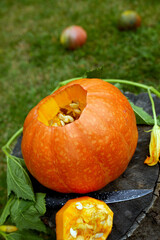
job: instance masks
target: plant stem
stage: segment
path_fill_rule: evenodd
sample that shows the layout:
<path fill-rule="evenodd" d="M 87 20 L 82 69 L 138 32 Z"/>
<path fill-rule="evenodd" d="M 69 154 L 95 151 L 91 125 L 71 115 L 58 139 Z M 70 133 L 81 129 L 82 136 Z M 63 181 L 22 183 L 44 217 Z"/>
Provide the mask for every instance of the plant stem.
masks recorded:
<path fill-rule="evenodd" d="M 149 88 L 153 93 L 159 97 L 160 97 L 160 92 L 155 89 L 155 88 L 151 86 L 147 86 L 147 85 L 135 82 L 126 80 L 112 79 L 101 79 L 103 80 L 110 83 L 120 83 L 134 86 L 142 88 L 147 90 L 147 92 Z"/>
<path fill-rule="evenodd" d="M 151 93 L 150 88 L 148 88 L 148 94 L 151 102 L 153 115 L 154 120 L 154 124 L 157 125 L 157 120 L 156 113 L 155 106 Z"/>
<path fill-rule="evenodd" d="M 160 97 L 160 92 L 155 89 L 155 88 L 151 86 L 147 86 L 147 85 L 135 82 L 126 80 L 114 79 L 101 79 L 103 80 L 110 83 L 118 83 L 130 85 L 141 88 L 146 89 L 148 91 L 149 88 L 151 92 L 152 91 L 156 96 Z M 80 77 L 78 78 L 74 78 L 63 81 L 59 83 L 59 87 L 56 88 L 52 93 L 60 87 L 65 85 L 70 82 L 74 80 L 82 79 L 84 77 Z"/>
<path fill-rule="evenodd" d="M 148 92 L 150 100 L 151 101 L 153 114 L 154 120 L 155 125 L 157 125 L 157 119 L 156 115 L 155 106 L 153 99 L 151 95 L 151 90 L 156 96 L 160 97 L 160 92 L 155 89 L 155 88 L 151 86 L 147 86 L 147 85 L 135 82 L 126 80 L 114 79 L 101 79 L 104 81 L 111 83 L 118 83 L 130 85 L 141 88 L 146 89 Z M 61 86 L 62 86 L 72 81 L 73 80 L 77 80 L 82 78 L 73 78 L 75 79 L 70 79 L 62 82 L 58 85 Z"/>
<path fill-rule="evenodd" d="M 114 79 L 101 79 L 103 80 L 110 83 L 118 83 L 130 85 L 142 88 L 147 90 L 149 95 L 150 100 L 151 100 L 153 115 L 155 124 L 157 124 L 157 120 L 156 116 L 155 107 L 153 99 L 151 95 L 151 90 L 156 96 L 160 97 L 160 92 L 155 89 L 155 88 L 151 86 L 147 86 L 147 85 L 135 82 L 126 80 Z M 10 146 L 13 141 L 22 133 L 23 129 L 23 127 L 22 127 L 11 137 L 7 143 L 7 144 L 2 147 L 2 151 L 7 155 L 10 155 L 8 151 L 7 150 Z M 60 82 L 58 86 L 55 88 L 51 94 L 60 87 L 65 85 L 70 82 L 76 80 L 84 78 L 82 77 L 77 77 L 79 78 L 74 78 L 70 79 Z"/>
<path fill-rule="evenodd" d="M 111 83 L 121 83 L 129 85 L 131 85 L 139 87 L 146 89 L 148 89 L 148 86 L 143 84 L 131 81 L 126 80 L 114 79 L 102 79 L 105 81 Z"/>
<path fill-rule="evenodd" d="M 84 77 L 77 77 L 79 78 L 74 78 L 63 81 L 59 83 L 59 86 L 63 86 L 72 81 L 82 79 Z"/>
<path fill-rule="evenodd" d="M 2 150 L 7 156 L 9 154 L 7 150 L 7 148 L 8 150 L 10 146 L 13 141 L 22 133 L 23 129 L 23 127 L 21 127 L 9 140 L 2 148 Z"/>

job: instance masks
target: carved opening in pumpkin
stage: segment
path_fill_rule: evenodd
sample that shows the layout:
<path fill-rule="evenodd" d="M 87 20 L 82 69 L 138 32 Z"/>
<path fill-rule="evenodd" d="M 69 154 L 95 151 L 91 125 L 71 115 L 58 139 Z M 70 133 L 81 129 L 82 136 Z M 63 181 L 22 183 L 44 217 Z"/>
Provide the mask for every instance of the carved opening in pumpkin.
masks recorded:
<path fill-rule="evenodd" d="M 45 102 L 39 107 L 38 112 L 38 120 L 43 123 L 47 126 L 54 126 L 56 127 L 61 126 L 61 127 L 66 125 L 67 124 L 71 123 L 79 118 L 82 113 L 82 112 L 86 105 L 86 98 L 87 92 L 80 85 L 76 84 L 66 88 L 54 95 L 52 95 L 48 98 L 46 102 Z"/>

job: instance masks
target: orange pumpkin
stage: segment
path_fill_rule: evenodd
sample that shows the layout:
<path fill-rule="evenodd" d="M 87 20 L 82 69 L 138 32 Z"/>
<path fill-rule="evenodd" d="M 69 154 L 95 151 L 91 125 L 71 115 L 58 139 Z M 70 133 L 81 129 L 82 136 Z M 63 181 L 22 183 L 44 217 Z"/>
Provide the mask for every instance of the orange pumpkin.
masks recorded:
<path fill-rule="evenodd" d="M 40 183 L 48 188 L 61 192 L 67 193 L 71 192 L 86 193 L 100 189 L 110 182 L 119 177 L 125 170 L 135 151 L 137 143 L 138 135 L 135 116 L 130 104 L 125 96 L 114 86 L 100 79 L 82 79 L 73 81 L 59 89 L 39 102 L 29 113 L 24 123 L 22 145 L 21 145 L 23 157 L 27 167 L 30 172 Z"/>
<path fill-rule="evenodd" d="M 93 239 L 106 240 L 112 229 L 113 223 L 113 213 L 111 209 L 102 201 L 86 196 L 87 197 L 82 197 L 75 199 L 70 200 L 57 212 L 56 217 L 56 234 L 57 240 L 71 240 L 75 239 L 80 240 L 86 240 Z"/>

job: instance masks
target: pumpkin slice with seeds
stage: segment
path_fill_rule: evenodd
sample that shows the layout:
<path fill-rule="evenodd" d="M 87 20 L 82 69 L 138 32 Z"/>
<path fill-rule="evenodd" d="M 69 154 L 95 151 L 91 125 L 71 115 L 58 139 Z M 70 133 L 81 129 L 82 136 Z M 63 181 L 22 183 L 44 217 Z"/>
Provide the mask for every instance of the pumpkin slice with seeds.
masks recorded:
<path fill-rule="evenodd" d="M 84 196 L 86 197 L 82 197 L 70 200 L 57 212 L 56 217 L 56 230 L 57 240 L 72 240 L 76 239 L 81 240 L 105 240 L 111 232 L 113 223 L 113 213 L 111 209 L 102 201 L 90 197 Z"/>

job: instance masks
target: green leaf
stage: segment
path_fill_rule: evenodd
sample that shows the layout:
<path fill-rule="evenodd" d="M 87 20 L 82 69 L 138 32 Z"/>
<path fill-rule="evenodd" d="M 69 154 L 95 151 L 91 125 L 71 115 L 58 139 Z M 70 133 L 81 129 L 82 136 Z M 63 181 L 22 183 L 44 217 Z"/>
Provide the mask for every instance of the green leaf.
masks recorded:
<path fill-rule="evenodd" d="M 85 77 L 88 78 L 103 78 L 103 66 L 100 67 L 95 69 L 94 69 L 90 71 L 88 71 L 85 73 Z"/>
<path fill-rule="evenodd" d="M 3 234 L 3 237 L 7 240 L 22 240 L 23 235 L 21 233 L 17 232 L 14 233 L 6 234 L 7 233 Z"/>
<path fill-rule="evenodd" d="M 5 239 L 8 240 L 41 240 L 45 239 L 41 237 L 39 233 L 33 231 L 27 230 L 23 230 L 25 231 L 19 231 L 12 233 L 6 234 L 8 233 L 3 233 L 3 234 L 0 232 Z"/>
<path fill-rule="evenodd" d="M 17 228 L 21 230 L 26 229 L 31 229 L 39 231 L 46 232 L 46 228 L 44 224 L 41 220 L 40 217 L 45 214 L 46 210 L 45 203 L 45 194 L 41 193 L 37 193 L 36 196 L 36 200 L 35 202 L 31 201 L 27 201 L 22 199 L 17 199 L 13 205 L 11 209 L 11 216 L 12 222 L 14 222 L 16 224 Z"/>
<path fill-rule="evenodd" d="M 123 88 L 122 84 L 118 83 L 117 83 L 113 85 L 119 89 L 119 90 L 123 90 Z"/>
<path fill-rule="evenodd" d="M 46 206 L 45 197 L 46 194 L 42 193 L 36 193 L 36 202 L 35 207 L 41 216 L 45 214 L 46 210 Z"/>
<path fill-rule="evenodd" d="M 160 124 L 160 115 L 157 116 L 157 122 L 159 126 Z"/>
<path fill-rule="evenodd" d="M 8 195 L 10 195 L 12 191 L 13 192 L 17 195 L 18 198 L 23 198 L 23 199 L 35 201 L 35 199 L 31 181 L 25 168 L 24 160 L 13 156 L 7 156 L 7 179 Z"/>
<path fill-rule="evenodd" d="M 141 124 L 154 125 L 154 120 L 151 115 L 150 115 L 142 109 L 142 108 L 135 105 L 130 101 L 130 103 L 134 111 L 136 118 L 136 120 L 137 124 Z"/>
<path fill-rule="evenodd" d="M 32 184 L 26 169 L 23 159 L 18 158 L 13 156 L 7 155 L 7 174 L 8 194 L 10 197 L 5 207 L 0 219 L 0 223 L 4 223 L 9 215 L 13 223 L 15 223 L 19 230 L 23 230 L 27 231 L 28 229 L 32 230 L 36 230 L 40 232 L 46 232 L 46 228 L 44 224 L 41 220 L 40 217 L 44 215 L 46 211 L 45 197 L 45 193 L 34 193 L 33 191 Z M 11 234 L 0 233 L 8 240 L 14 239 L 18 240 L 20 239 L 29 240 L 40 239 L 38 236 L 38 238 L 32 234 L 27 238 L 26 234 L 24 234 L 25 238 L 22 238 L 19 231 L 15 233 Z"/>
<path fill-rule="evenodd" d="M 29 230 L 25 230 L 20 232 L 21 234 L 22 235 L 23 235 L 21 239 L 22 240 L 44 240 L 44 238 L 39 235 L 41 234 L 35 231 Z"/>
<path fill-rule="evenodd" d="M 7 218 L 10 214 L 10 210 L 15 201 L 14 197 L 12 196 L 8 199 L 7 203 L 4 208 L 2 213 L 0 217 L 0 225 L 4 224 Z"/>

